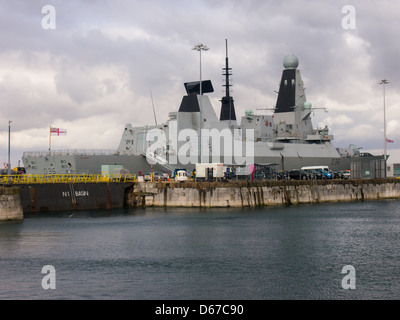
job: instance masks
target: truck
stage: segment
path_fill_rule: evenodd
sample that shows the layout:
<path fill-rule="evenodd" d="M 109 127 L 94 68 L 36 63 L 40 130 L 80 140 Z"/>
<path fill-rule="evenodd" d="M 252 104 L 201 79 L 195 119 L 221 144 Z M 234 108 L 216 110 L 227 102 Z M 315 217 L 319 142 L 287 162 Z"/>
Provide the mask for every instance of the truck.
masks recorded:
<path fill-rule="evenodd" d="M 215 178 L 224 178 L 225 167 L 224 167 L 223 163 L 196 163 L 196 179 L 201 180 L 211 181 Z"/>

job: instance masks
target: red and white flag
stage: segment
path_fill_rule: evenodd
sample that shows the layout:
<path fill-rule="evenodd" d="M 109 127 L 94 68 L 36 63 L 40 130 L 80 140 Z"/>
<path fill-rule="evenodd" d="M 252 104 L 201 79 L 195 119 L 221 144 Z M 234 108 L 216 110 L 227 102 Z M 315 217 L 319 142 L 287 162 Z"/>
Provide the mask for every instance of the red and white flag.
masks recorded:
<path fill-rule="evenodd" d="M 387 143 L 394 143 L 394 140 L 386 139 Z"/>
<path fill-rule="evenodd" d="M 50 130 L 51 135 L 54 136 L 66 135 L 67 134 L 67 130 L 66 129 L 54 128 L 51 127 Z"/>

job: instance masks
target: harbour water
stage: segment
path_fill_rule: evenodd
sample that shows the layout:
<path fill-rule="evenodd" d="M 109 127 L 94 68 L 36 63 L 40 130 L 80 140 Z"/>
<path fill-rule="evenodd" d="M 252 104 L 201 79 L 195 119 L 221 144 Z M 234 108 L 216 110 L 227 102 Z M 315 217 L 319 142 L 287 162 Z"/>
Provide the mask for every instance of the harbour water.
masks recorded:
<path fill-rule="evenodd" d="M 400 299 L 400 206 L 397 200 L 343 203 L 248 209 L 190 209 L 184 208 L 103 210 L 30 214 L 21 222 L 5 222 L 0 224 L 0 299 L 76 299 L 189 300 L 196 299 L 207 300 L 336 299 Z M 44 289 L 41 282 L 48 275 L 42 272 L 42 267 L 53 266 L 55 289 Z M 354 273 L 342 272 L 343 266 L 352 266 Z M 344 289 L 346 283 L 356 287 Z"/>

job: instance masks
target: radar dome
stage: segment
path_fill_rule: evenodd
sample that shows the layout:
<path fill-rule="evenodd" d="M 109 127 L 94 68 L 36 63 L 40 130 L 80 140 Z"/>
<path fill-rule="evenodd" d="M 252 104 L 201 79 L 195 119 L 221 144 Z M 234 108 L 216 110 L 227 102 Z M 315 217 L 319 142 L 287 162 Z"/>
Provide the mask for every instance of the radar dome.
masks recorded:
<path fill-rule="evenodd" d="M 252 116 L 253 115 L 253 111 L 250 109 L 246 109 L 245 111 L 245 115 L 248 116 Z"/>
<path fill-rule="evenodd" d="M 312 107 L 312 106 L 311 102 L 306 101 L 305 103 L 304 101 L 304 108 L 307 109 L 311 109 Z"/>
<path fill-rule="evenodd" d="M 298 60 L 297 56 L 293 55 L 287 55 L 289 56 L 285 56 L 283 63 L 285 69 L 295 69 L 297 68 L 299 64 L 299 60 Z"/>

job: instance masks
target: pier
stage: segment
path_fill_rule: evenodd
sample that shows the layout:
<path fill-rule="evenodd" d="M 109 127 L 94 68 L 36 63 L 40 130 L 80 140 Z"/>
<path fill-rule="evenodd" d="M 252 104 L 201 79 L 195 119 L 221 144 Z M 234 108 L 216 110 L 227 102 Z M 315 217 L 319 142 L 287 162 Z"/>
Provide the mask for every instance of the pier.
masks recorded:
<path fill-rule="evenodd" d="M 0 183 L 4 186 L 4 190 L 14 190 L 18 195 L 24 213 L 33 213 L 53 211 L 103 209 L 111 209 L 124 207 L 125 201 L 125 193 L 130 191 L 136 177 L 135 175 L 106 175 L 72 174 L 59 174 L 51 175 L 47 174 L 35 175 L 29 175 L 21 174 L 19 175 L 6 175 L 0 176 Z M 13 206 L 15 201 L 9 197 L 2 202 L 2 207 Z"/>
<path fill-rule="evenodd" d="M 23 220 L 23 211 L 21 199 L 20 190 L 18 187 L 0 187 L 0 221 Z"/>
<path fill-rule="evenodd" d="M 246 181 L 214 182 L 153 182 L 135 183 L 126 198 L 127 206 L 146 207 L 216 207 L 254 207 L 301 204 L 308 204 L 328 202 L 353 201 L 362 201 L 388 199 L 400 199 L 400 179 L 353 179 L 351 180 L 318 180 L 296 181 L 275 181 L 271 180 L 250 182 Z"/>
<path fill-rule="evenodd" d="M 23 219 L 22 213 L 71 210 L 130 208 L 163 207 L 196 207 L 201 208 L 224 207 L 252 207 L 275 206 L 347 201 L 365 201 L 387 199 L 400 199 L 400 179 L 350 179 L 342 180 L 338 179 L 316 180 L 289 180 L 228 181 L 198 182 L 189 180 L 184 182 L 175 181 L 141 182 L 137 181 L 135 176 L 125 176 L 119 175 L 106 177 L 99 175 L 22 175 L 18 176 L 2 176 L 3 186 L 0 190 L 1 209 L 0 220 Z"/>

